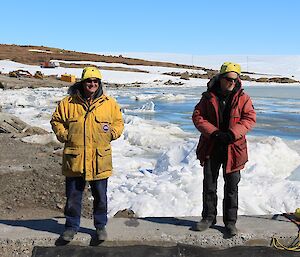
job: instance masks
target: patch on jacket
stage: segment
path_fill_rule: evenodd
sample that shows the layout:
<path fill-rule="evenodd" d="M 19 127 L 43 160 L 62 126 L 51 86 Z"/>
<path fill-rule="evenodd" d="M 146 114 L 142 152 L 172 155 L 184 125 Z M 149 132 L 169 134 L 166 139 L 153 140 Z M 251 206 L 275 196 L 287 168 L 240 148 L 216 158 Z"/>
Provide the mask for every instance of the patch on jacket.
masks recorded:
<path fill-rule="evenodd" d="M 109 129 L 109 125 L 108 124 L 104 124 L 103 127 L 102 127 L 104 132 L 107 132 Z"/>

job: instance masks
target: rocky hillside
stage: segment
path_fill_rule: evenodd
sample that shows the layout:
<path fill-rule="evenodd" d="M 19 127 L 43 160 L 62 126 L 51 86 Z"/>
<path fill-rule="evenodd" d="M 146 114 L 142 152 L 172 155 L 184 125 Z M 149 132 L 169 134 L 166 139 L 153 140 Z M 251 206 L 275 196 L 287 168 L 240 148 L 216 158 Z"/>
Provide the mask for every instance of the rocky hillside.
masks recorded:
<path fill-rule="evenodd" d="M 9 59 L 16 62 L 25 63 L 23 64 L 39 65 L 43 62 L 53 60 L 76 61 L 89 61 L 111 63 L 120 63 L 130 65 L 156 66 L 177 68 L 196 69 L 205 70 L 205 68 L 197 66 L 178 64 L 167 62 L 163 62 L 149 61 L 140 59 L 132 58 L 128 58 L 121 56 L 111 56 L 79 52 L 56 48 L 47 47 L 41 46 L 34 46 L 26 45 L 22 46 L 18 45 L 12 45 L 0 44 L 0 59 Z"/>

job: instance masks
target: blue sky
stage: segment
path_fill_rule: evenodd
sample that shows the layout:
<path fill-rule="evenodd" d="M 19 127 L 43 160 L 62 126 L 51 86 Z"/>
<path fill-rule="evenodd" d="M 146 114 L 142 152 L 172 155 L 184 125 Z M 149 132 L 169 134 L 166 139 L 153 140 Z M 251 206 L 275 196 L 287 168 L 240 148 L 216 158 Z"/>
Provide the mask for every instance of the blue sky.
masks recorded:
<path fill-rule="evenodd" d="M 88 52 L 147 52 L 196 54 L 200 55 L 239 54 L 285 54 L 289 55 L 300 54 L 300 0 L 247 0 L 233 0 L 229 1 L 215 0 L 171 0 L 97 0 L 83 1 L 53 0 L 49 1 L 33 0 L 24 1 L 10 0 L 1 2 L 1 21 L 0 43 L 30 45 L 41 45 Z"/>

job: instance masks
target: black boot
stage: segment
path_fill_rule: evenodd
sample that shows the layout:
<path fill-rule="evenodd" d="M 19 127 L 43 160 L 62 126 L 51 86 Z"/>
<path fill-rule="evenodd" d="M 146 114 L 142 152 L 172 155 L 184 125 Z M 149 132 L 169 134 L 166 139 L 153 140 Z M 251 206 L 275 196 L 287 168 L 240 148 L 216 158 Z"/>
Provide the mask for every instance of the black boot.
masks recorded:
<path fill-rule="evenodd" d="M 96 228 L 96 232 L 98 241 L 105 241 L 107 239 L 107 235 L 106 228 L 104 227 L 100 228 Z"/>
<path fill-rule="evenodd" d="M 199 231 L 204 231 L 208 229 L 210 227 L 216 224 L 216 219 L 211 219 L 203 218 L 201 221 L 196 223 L 194 229 L 194 230 Z"/>
<path fill-rule="evenodd" d="M 63 240 L 69 242 L 73 240 L 75 235 L 77 232 L 74 230 L 70 229 L 66 229 L 63 233 L 61 237 Z"/>
<path fill-rule="evenodd" d="M 233 236 L 237 235 L 238 231 L 235 225 L 236 224 L 229 224 L 225 226 L 226 230 L 226 232 L 227 232 L 229 236 L 233 237 Z"/>

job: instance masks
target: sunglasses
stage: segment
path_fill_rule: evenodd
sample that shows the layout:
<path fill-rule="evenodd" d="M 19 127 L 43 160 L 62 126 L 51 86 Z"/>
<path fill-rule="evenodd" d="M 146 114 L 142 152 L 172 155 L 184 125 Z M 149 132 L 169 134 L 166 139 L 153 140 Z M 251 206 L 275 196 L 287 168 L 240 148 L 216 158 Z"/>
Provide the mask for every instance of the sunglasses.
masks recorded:
<path fill-rule="evenodd" d="M 94 82 L 95 83 L 99 83 L 99 80 L 97 79 L 86 79 L 85 81 L 86 83 L 90 83 Z"/>
<path fill-rule="evenodd" d="M 233 82 L 236 83 L 237 82 L 237 78 L 235 78 L 225 77 L 227 76 L 223 77 L 226 81 L 233 83 Z"/>

